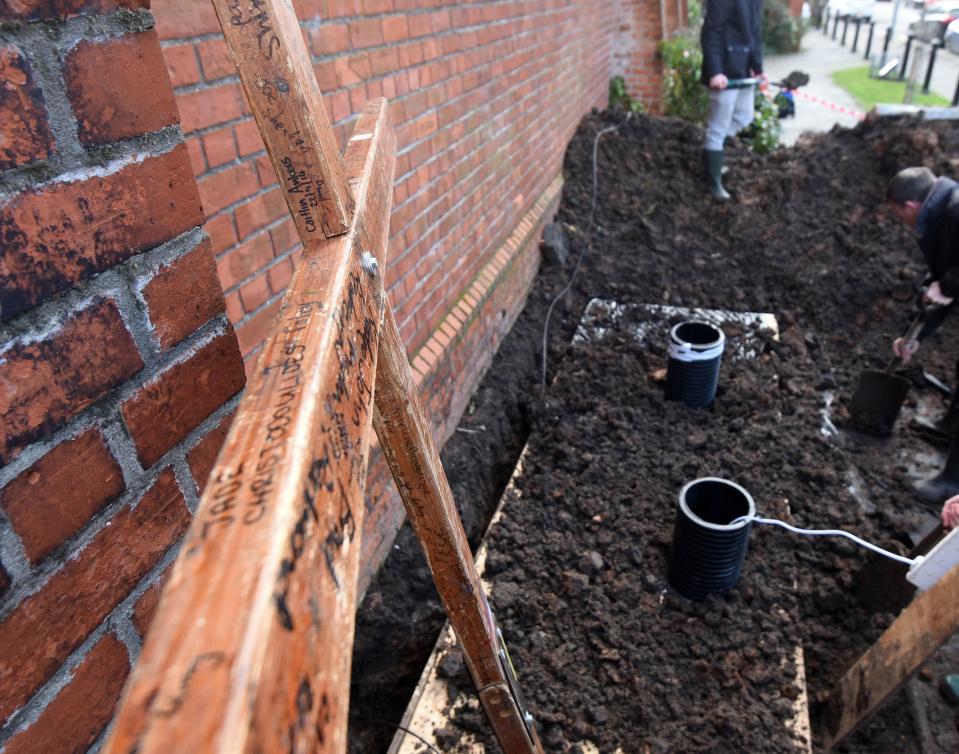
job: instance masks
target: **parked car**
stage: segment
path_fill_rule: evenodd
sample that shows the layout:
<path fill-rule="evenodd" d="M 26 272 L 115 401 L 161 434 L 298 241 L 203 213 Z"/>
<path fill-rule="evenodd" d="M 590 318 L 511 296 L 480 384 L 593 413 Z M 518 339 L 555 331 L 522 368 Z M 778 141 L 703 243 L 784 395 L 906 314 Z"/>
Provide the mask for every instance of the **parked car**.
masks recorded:
<path fill-rule="evenodd" d="M 946 29 L 943 39 L 943 42 L 946 49 L 955 54 L 959 55 L 959 18 L 949 24 Z"/>
<path fill-rule="evenodd" d="M 927 3 L 922 17 L 910 24 L 908 28 L 911 35 L 922 41 L 930 43 L 937 42 L 944 42 L 945 33 L 948 26 L 959 17 L 959 0 L 945 0 L 941 2 Z"/>
<path fill-rule="evenodd" d="M 846 16 L 867 20 L 871 19 L 874 13 L 875 0 L 830 0 L 828 6 L 832 14 L 837 14 L 840 18 Z"/>

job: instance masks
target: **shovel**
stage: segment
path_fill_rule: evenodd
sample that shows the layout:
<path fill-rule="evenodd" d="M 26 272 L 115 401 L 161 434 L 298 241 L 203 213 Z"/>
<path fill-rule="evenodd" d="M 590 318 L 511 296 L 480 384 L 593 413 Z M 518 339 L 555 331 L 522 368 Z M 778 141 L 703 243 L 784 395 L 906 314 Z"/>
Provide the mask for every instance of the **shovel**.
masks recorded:
<path fill-rule="evenodd" d="M 861 374 L 857 388 L 852 398 L 849 408 L 851 423 L 854 427 L 866 433 L 881 436 L 888 436 L 891 432 L 910 387 L 910 381 L 892 373 L 901 363 L 901 359 L 895 355 L 884 370 L 867 370 Z M 915 338 L 923 324 L 924 312 L 920 312 L 915 318 L 903 338 L 907 342 Z"/>

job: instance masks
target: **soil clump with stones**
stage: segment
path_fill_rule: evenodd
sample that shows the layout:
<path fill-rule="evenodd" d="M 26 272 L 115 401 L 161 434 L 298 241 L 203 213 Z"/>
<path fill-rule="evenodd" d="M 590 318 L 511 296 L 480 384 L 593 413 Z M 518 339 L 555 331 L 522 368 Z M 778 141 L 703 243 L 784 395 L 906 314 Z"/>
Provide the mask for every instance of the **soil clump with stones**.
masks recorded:
<path fill-rule="evenodd" d="M 701 130 L 680 121 L 608 112 L 587 116 L 567 151 L 561 220 L 569 230 L 573 253 L 566 267 L 546 266 L 461 426 L 484 431 L 457 433 L 443 455 L 472 543 L 476 543 L 527 432 L 529 444 L 515 495 L 490 533 L 486 578 L 493 583 L 492 603 L 520 674 L 521 685 L 548 752 L 579 751 L 590 741 L 602 752 L 799 752 L 786 724 L 799 691 L 793 662 L 797 645 L 803 648 L 815 732 L 827 689 L 895 618 L 861 597 L 866 552 L 843 540 L 801 538 L 770 527 L 754 527 L 741 581 L 730 594 L 695 603 L 670 590 L 665 578 L 678 490 L 701 475 L 730 478 L 752 493 L 759 513 L 811 528 L 842 528 L 903 553 L 935 523 L 935 510 L 914 496 L 915 458 L 926 458 L 930 475 L 941 456 L 907 420 L 918 406 L 941 412 L 945 402 L 922 381 L 922 367 L 951 383 L 959 349 L 955 316 L 927 341 L 905 374 L 915 383 L 891 438 L 878 439 L 846 429 L 846 408 L 861 371 L 887 365 L 891 341 L 908 326 L 924 267 L 912 233 L 883 208 L 885 182 L 901 168 L 920 164 L 954 177 L 959 127 L 908 120 L 877 121 L 800 140 L 799 146 L 761 158 L 736 145 L 729 151 L 731 204 L 708 203 L 700 164 Z M 354 658 L 353 751 L 375 751 L 390 735 L 443 619 L 414 539 L 405 530 L 361 607 Z M 754 357 L 736 359 L 727 347 L 715 405 L 700 411 L 663 400 L 666 318 L 642 341 L 635 336 L 636 313 L 604 323 L 604 336 L 570 343 L 588 300 L 599 297 L 626 304 L 660 304 L 775 314 L 780 339 L 761 333 L 753 343 Z M 898 697 L 838 750 L 854 752 L 919 752 L 910 705 Z M 934 675 L 959 668 L 959 653 L 947 645 L 921 683 L 918 695 L 942 752 L 959 749 L 954 711 L 937 697 Z M 466 739 L 477 738 L 497 752 L 481 713 L 467 706 L 440 733 L 446 751 L 466 750 Z M 549 390 L 538 390 L 544 311 L 579 264 L 570 290 L 553 312 L 549 333 Z M 591 220 L 593 143 L 599 129 L 619 125 L 599 141 L 597 203 Z M 740 325 L 728 325 L 731 346 L 745 335 Z"/>

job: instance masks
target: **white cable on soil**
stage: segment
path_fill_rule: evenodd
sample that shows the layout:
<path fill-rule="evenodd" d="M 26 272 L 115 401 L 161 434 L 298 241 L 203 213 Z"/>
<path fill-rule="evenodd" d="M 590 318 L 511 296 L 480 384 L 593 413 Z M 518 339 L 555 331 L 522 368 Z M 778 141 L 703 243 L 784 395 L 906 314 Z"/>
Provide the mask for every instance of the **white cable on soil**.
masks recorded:
<path fill-rule="evenodd" d="M 918 561 L 888 551 L 845 531 L 836 529 L 826 529 L 822 530 L 798 528 L 780 520 L 748 515 L 736 518 L 730 525 L 742 522 L 748 522 L 778 526 L 794 533 L 805 536 L 836 536 L 848 539 L 878 554 L 910 566 Z"/>
<path fill-rule="evenodd" d="M 629 112 L 620 124 L 602 129 L 596 135 L 593 146 L 592 155 L 592 189 L 591 206 L 585 234 L 586 244 L 577 261 L 566 285 L 553 300 L 548 308 L 545 320 L 542 343 L 542 373 L 541 386 L 545 392 L 547 377 L 547 353 L 548 331 L 551 315 L 555 306 L 562 297 L 569 291 L 583 260 L 590 248 L 590 235 L 593 225 L 595 213 L 598 184 L 598 146 L 600 138 L 605 134 L 619 130 L 632 116 L 634 112 Z"/>

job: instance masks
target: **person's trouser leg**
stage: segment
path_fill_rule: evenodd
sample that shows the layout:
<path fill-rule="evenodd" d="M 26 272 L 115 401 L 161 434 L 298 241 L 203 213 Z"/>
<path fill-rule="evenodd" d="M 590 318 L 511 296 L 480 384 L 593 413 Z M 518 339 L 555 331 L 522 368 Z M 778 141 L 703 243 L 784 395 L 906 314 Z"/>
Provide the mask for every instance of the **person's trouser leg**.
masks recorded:
<path fill-rule="evenodd" d="M 735 90 L 737 95 L 734 104 L 729 126 L 727 131 L 726 136 L 734 136 L 749 125 L 754 120 L 755 106 L 755 89 L 754 85 Z"/>
<path fill-rule="evenodd" d="M 710 89 L 709 94 L 710 112 L 706 130 L 705 151 L 722 151 L 724 140 L 728 133 L 732 123 L 738 100 L 739 90 L 729 89 L 718 91 Z"/>
<path fill-rule="evenodd" d="M 722 185 L 723 143 L 732 122 L 736 105 L 738 92 L 728 89 L 721 91 L 710 90 L 710 116 L 707 124 L 704 151 L 704 161 L 707 171 L 709 191 L 713 198 L 722 201 L 727 201 L 730 197 Z"/>

